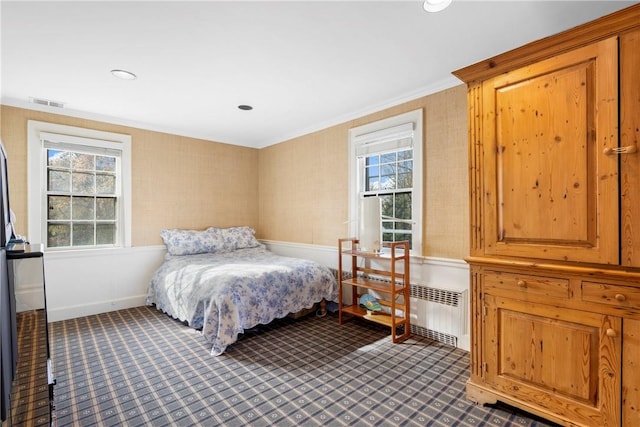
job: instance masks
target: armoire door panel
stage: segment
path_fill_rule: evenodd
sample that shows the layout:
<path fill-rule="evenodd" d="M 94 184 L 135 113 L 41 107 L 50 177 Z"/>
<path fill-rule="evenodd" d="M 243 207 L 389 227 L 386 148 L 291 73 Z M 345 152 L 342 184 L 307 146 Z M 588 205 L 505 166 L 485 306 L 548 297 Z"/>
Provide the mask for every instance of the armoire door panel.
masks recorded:
<path fill-rule="evenodd" d="M 499 356 L 499 375 L 542 387 L 560 394 L 595 405 L 595 398 L 597 375 L 598 335 L 599 326 L 591 326 L 568 324 L 556 320 L 528 314 L 505 310 L 500 313 L 499 324 L 510 326 L 500 330 L 500 339 L 503 344 Z M 573 358 L 557 358 L 562 354 L 577 355 L 578 364 Z M 575 381 L 577 378 L 586 381 Z"/>
<path fill-rule="evenodd" d="M 485 208 L 486 244 L 485 250 L 489 254 L 604 263 L 618 263 L 617 213 L 618 197 L 618 167 L 616 157 L 605 154 L 605 149 L 617 147 L 617 39 L 611 38 L 483 82 L 483 141 L 491 141 L 496 145 L 484 149 L 485 182 L 497 184 L 487 191 Z"/>
<path fill-rule="evenodd" d="M 587 83 L 593 74 L 593 63 L 587 63 L 532 78 L 521 83 L 496 89 L 496 115 L 498 143 L 497 167 L 502 186 L 498 194 L 498 221 L 502 240 L 506 242 L 514 241 L 551 243 L 582 242 L 586 245 L 595 246 L 595 220 L 593 209 L 589 209 L 588 202 L 597 197 L 592 176 L 596 155 L 595 144 L 588 140 L 587 130 L 594 128 L 594 115 L 587 105 L 593 105 L 593 92 Z M 572 93 L 572 99 L 556 99 L 567 93 Z"/>
<path fill-rule="evenodd" d="M 621 183 L 621 265 L 640 268 L 640 146 L 640 84 L 640 30 L 636 30 L 620 36 L 620 112 L 620 146 L 628 149 L 635 148 L 635 152 L 620 155 Z"/>
<path fill-rule="evenodd" d="M 620 342 L 622 323 L 620 318 L 538 304 L 534 311 L 527 302 L 486 295 L 486 302 L 488 307 L 486 320 L 487 346 L 485 357 L 487 364 L 486 381 L 501 392 L 507 393 L 526 402 L 548 408 L 553 405 L 553 411 L 575 419 L 582 417 L 584 422 L 589 424 L 595 422 L 599 425 L 614 425 L 619 423 L 620 413 L 617 402 L 620 397 L 621 375 Z"/>

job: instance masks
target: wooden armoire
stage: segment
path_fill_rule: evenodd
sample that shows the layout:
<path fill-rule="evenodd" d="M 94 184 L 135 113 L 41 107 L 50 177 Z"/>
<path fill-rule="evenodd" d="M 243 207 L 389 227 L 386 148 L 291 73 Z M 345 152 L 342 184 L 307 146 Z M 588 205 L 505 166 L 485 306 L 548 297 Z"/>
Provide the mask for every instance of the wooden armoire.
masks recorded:
<path fill-rule="evenodd" d="M 471 375 L 467 385 L 467 397 L 479 403 L 504 402 L 563 425 L 610 426 L 640 426 L 640 147 L 640 3 L 565 32 L 532 43 L 454 72 L 468 86 L 471 235 L 470 271 L 472 324 Z"/>

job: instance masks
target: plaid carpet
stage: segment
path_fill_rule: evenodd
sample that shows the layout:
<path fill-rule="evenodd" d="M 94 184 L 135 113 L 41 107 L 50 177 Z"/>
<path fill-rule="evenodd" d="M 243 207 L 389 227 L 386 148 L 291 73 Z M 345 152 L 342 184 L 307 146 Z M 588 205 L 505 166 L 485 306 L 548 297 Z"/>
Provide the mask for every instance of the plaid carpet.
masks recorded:
<path fill-rule="evenodd" d="M 244 335 L 221 356 L 209 356 L 209 346 L 197 333 L 149 306 L 52 323 L 50 327 L 54 369 L 57 382 L 55 392 L 57 426 L 195 426 L 272 426 L 339 426 L 346 425 L 369 426 L 539 426 L 552 425 L 505 409 L 476 406 L 465 399 L 464 384 L 468 377 L 469 357 L 467 352 L 416 336 L 401 344 L 391 344 L 388 329 L 358 320 L 339 326 L 333 315 L 323 318 L 283 319 Z"/>

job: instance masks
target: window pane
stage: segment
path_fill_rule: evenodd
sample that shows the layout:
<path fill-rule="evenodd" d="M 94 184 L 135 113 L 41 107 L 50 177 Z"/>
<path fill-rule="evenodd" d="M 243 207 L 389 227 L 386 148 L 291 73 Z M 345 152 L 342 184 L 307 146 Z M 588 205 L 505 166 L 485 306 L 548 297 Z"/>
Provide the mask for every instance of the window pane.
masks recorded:
<path fill-rule="evenodd" d="M 404 161 L 398 163 L 398 184 L 397 188 L 412 188 L 413 162 L 411 161 Z"/>
<path fill-rule="evenodd" d="M 378 155 L 376 155 L 372 156 L 366 157 L 366 166 L 378 165 L 380 163 L 380 159 Z"/>
<path fill-rule="evenodd" d="M 398 184 L 397 188 L 400 189 L 408 189 L 413 187 L 412 177 L 412 173 L 399 173 L 398 176 Z"/>
<path fill-rule="evenodd" d="M 371 176 L 373 177 L 378 176 L 380 172 L 380 168 L 377 166 L 368 166 L 370 167 L 366 167 L 365 172 L 367 176 Z"/>
<path fill-rule="evenodd" d="M 95 156 L 91 154 L 76 153 L 74 152 L 71 157 L 71 167 L 74 169 L 92 170 L 91 171 L 95 170 Z"/>
<path fill-rule="evenodd" d="M 70 172 L 50 170 L 48 172 L 48 190 L 51 191 L 70 192 Z"/>
<path fill-rule="evenodd" d="M 395 201 L 395 213 L 394 217 L 398 219 L 411 219 L 412 208 L 411 201 L 411 193 L 405 193 L 403 194 L 397 194 Z"/>
<path fill-rule="evenodd" d="M 411 248 L 412 240 L 412 235 L 410 234 L 402 234 L 398 233 L 395 237 L 395 241 L 403 241 L 405 240 L 409 241 Z"/>
<path fill-rule="evenodd" d="M 79 246 L 94 245 L 94 224 L 89 224 L 83 223 L 79 224 L 75 223 L 77 224 L 73 224 L 73 246 Z"/>
<path fill-rule="evenodd" d="M 50 220 L 67 220 L 71 219 L 71 212 L 70 214 L 71 198 L 68 196 L 48 196 L 47 200 L 48 202 L 48 211 L 47 218 Z"/>
<path fill-rule="evenodd" d="M 116 158 L 112 157 L 102 156 L 96 156 L 96 170 L 101 171 L 106 171 L 115 172 L 116 168 Z"/>
<path fill-rule="evenodd" d="M 413 150 L 406 150 L 404 151 L 398 152 L 398 161 L 412 159 L 413 155 L 412 157 Z"/>
<path fill-rule="evenodd" d="M 379 179 L 376 175 L 375 177 L 368 178 L 366 182 L 366 191 L 373 191 L 380 190 L 380 183 Z"/>
<path fill-rule="evenodd" d="M 116 235 L 116 228 L 115 224 L 102 224 L 98 223 L 96 226 L 96 237 L 97 241 L 96 244 L 101 245 L 108 244 L 112 245 L 116 243 L 115 237 Z"/>
<path fill-rule="evenodd" d="M 395 162 L 396 160 L 396 152 L 394 152 L 390 153 L 384 154 L 380 156 L 380 161 L 383 163 Z"/>
<path fill-rule="evenodd" d="M 72 175 L 72 191 L 75 193 L 91 194 L 95 194 L 95 177 L 93 173 L 82 173 L 74 172 Z"/>
<path fill-rule="evenodd" d="M 365 167 L 365 187 L 366 191 L 379 190 L 379 167 L 375 166 Z"/>
<path fill-rule="evenodd" d="M 381 184 L 380 182 L 381 189 L 396 189 L 396 169 L 395 164 L 388 164 L 382 166 L 381 175 Z"/>
<path fill-rule="evenodd" d="M 395 230 L 409 230 L 409 232 L 412 228 L 412 224 L 405 222 L 396 222 L 395 225 Z"/>
<path fill-rule="evenodd" d="M 96 198 L 96 219 L 101 220 L 116 220 L 116 198 Z"/>
<path fill-rule="evenodd" d="M 397 164 L 394 163 L 390 164 L 383 164 L 381 168 L 381 175 L 384 176 L 395 176 L 396 172 L 396 165 Z"/>
<path fill-rule="evenodd" d="M 94 215 L 94 197 L 74 197 L 72 203 L 73 220 L 94 220 L 95 216 Z M 75 227 L 74 232 L 75 234 Z M 75 235 L 74 240 L 75 242 Z"/>
<path fill-rule="evenodd" d="M 116 186 L 116 179 L 115 175 L 97 174 L 96 177 L 96 194 L 115 194 Z"/>
<path fill-rule="evenodd" d="M 53 150 L 49 149 L 47 152 L 47 165 L 49 166 L 69 168 L 70 166 L 70 153 L 65 151 Z"/>
<path fill-rule="evenodd" d="M 70 225 L 67 223 L 63 224 L 48 224 L 47 229 L 48 229 L 47 236 L 47 247 L 66 247 L 70 246 Z"/>
<path fill-rule="evenodd" d="M 381 197 L 380 195 L 381 203 L 381 215 L 384 217 L 393 218 L 394 216 L 393 201 L 393 195 L 382 195 Z"/>

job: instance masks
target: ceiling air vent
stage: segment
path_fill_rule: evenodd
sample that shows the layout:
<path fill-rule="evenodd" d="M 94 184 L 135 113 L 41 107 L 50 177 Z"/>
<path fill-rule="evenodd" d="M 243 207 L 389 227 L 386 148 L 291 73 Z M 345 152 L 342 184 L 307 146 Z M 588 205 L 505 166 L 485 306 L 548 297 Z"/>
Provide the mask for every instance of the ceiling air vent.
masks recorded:
<path fill-rule="evenodd" d="M 37 104 L 49 106 L 58 108 L 62 108 L 64 107 L 64 103 L 57 101 L 48 100 L 39 98 L 35 98 L 31 97 L 30 102 Z"/>

